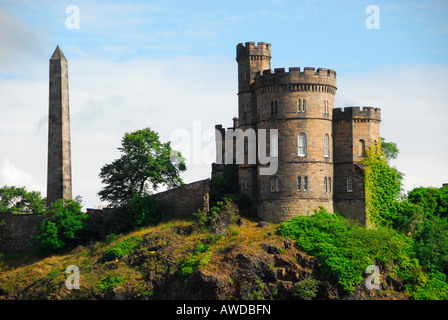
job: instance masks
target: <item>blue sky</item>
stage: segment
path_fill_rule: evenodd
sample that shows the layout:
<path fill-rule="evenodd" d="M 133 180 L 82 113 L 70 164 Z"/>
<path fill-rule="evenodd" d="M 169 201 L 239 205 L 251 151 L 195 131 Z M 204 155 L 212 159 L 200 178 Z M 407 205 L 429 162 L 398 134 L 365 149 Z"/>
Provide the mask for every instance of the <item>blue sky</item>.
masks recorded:
<path fill-rule="evenodd" d="M 402 153 L 392 164 L 405 173 L 405 186 L 407 190 L 417 186 L 439 186 L 448 180 L 448 168 L 446 164 L 448 153 L 447 111 L 448 55 L 448 1 L 285 1 L 279 0 L 261 1 L 19 1 L 2 0 L 0 6 L 0 92 L 3 101 L 0 110 L 0 185 L 23 185 L 46 193 L 46 159 L 48 96 L 48 60 L 57 44 L 61 47 L 69 62 L 69 70 L 74 194 L 82 196 L 88 208 L 101 204 L 95 195 L 101 188 L 98 174 L 101 167 L 118 156 L 117 148 L 124 133 L 149 126 L 161 133 L 162 140 L 173 138 L 173 131 L 190 134 L 191 155 L 208 147 L 208 136 L 215 124 L 231 125 L 231 120 L 237 112 L 235 47 L 238 43 L 250 41 L 272 43 L 272 67 L 320 67 L 334 69 L 338 75 L 336 106 L 367 105 L 382 108 L 381 135 L 397 143 Z M 203 154 L 202 163 L 192 163 L 184 177 L 186 183 L 209 177 L 211 160 Z M 374 4 L 379 10 L 379 29 L 366 29 L 366 7 Z M 79 8 L 79 29 L 68 29 L 66 8 L 72 4 Z"/>

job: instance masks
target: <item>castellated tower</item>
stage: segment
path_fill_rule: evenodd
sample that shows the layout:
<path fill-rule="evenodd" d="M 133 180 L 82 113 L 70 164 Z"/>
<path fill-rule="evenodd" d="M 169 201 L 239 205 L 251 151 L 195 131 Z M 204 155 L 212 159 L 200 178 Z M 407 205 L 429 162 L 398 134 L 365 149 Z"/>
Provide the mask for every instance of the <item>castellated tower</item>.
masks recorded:
<path fill-rule="evenodd" d="M 279 222 L 297 215 L 304 215 L 322 205 L 329 211 L 333 211 L 332 184 L 334 180 L 333 173 L 332 113 L 336 88 L 336 74 L 333 70 L 308 68 L 290 68 L 288 73 L 282 67 L 273 71 L 267 70 L 257 75 L 254 88 L 256 95 L 258 112 L 257 121 L 257 129 L 278 129 L 278 146 L 268 149 L 278 153 L 278 170 L 274 176 L 259 176 L 258 216 L 265 220 Z"/>
<path fill-rule="evenodd" d="M 334 210 L 349 218 L 357 220 L 366 225 L 365 204 L 365 194 L 363 176 L 363 165 L 361 162 L 365 155 L 365 151 L 375 142 L 379 140 L 379 127 L 381 119 L 381 110 L 377 108 L 367 107 L 347 107 L 343 109 L 335 109 L 333 115 L 334 163 L 334 174 L 335 178 L 334 193 Z"/>
<path fill-rule="evenodd" d="M 68 199 L 72 198 L 71 156 L 70 135 L 70 119 L 69 102 L 68 73 L 67 60 L 58 45 L 50 59 L 49 64 L 49 115 L 48 148 L 47 194 L 47 205 L 51 204 L 55 201 L 63 198 Z"/>
<path fill-rule="evenodd" d="M 330 69 L 320 68 L 289 68 L 288 72 L 284 68 L 270 69 L 271 51 L 271 44 L 249 42 L 237 45 L 238 81 L 238 118 L 234 118 L 234 126 L 226 131 L 238 129 L 255 132 L 257 160 L 254 164 L 249 161 L 250 148 L 244 147 L 244 164 L 237 164 L 240 191 L 248 197 L 256 207 L 257 215 L 264 220 L 274 222 L 282 222 L 295 216 L 311 214 L 321 205 L 331 212 L 336 211 L 343 215 L 365 223 L 365 201 L 362 160 L 365 150 L 374 141 L 379 139 L 380 110 L 368 107 L 362 109 L 354 107 L 342 110 L 334 108 L 336 89 L 336 72 Z M 266 143 L 267 156 L 278 163 L 276 172 L 272 174 L 262 174 L 262 169 L 268 166 L 259 161 L 260 143 Z M 213 164 L 212 175 L 223 173 L 223 165 Z M 223 159 L 229 151 L 217 144 L 217 152 Z M 224 138 L 226 130 L 217 124 L 217 136 Z M 266 132 L 266 142 L 261 138 L 261 132 Z M 250 134 L 244 134 L 244 139 L 250 140 Z M 238 150 L 232 150 L 234 156 Z M 235 142 L 230 146 L 235 149 Z"/>
<path fill-rule="evenodd" d="M 271 51 L 271 45 L 261 42 L 257 45 L 253 42 L 248 42 L 244 45 L 238 44 L 236 50 L 236 60 L 238 64 L 238 119 L 235 119 L 234 126 L 246 132 L 250 128 L 257 136 L 257 104 L 256 95 L 253 87 L 257 74 L 270 69 Z M 246 144 L 244 145 L 245 153 L 244 164 L 239 165 L 239 177 L 240 189 L 242 193 L 247 195 L 252 201 L 256 200 L 258 196 L 258 185 L 257 164 L 249 163 Z"/>

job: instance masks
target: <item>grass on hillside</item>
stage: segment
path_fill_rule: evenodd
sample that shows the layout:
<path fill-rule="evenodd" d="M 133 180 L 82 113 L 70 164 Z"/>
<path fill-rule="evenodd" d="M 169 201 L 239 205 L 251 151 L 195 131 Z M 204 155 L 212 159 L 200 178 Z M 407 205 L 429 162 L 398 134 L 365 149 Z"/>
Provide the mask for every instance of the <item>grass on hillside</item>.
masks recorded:
<path fill-rule="evenodd" d="M 218 270 L 218 266 L 214 264 L 215 258 L 230 248 L 243 246 L 248 251 L 253 249 L 267 237 L 271 240 L 277 238 L 280 243 L 282 238 L 275 235 L 275 229 L 279 225 L 271 224 L 266 228 L 259 228 L 256 221 L 244 219 L 245 223 L 242 227 L 231 226 L 226 236 L 219 236 L 196 230 L 189 234 L 183 234 L 178 230 L 185 230 L 193 224 L 191 221 L 175 220 L 148 227 L 119 236 L 110 236 L 104 241 L 78 247 L 70 251 L 41 258 L 37 254 L 12 252 L 0 254 L 0 288 L 12 294 L 7 299 L 87 299 L 106 298 L 110 297 L 114 288 L 120 287 L 122 291 L 131 290 L 135 298 L 152 297 L 152 288 L 147 288 L 145 280 L 151 273 L 172 276 L 188 274 L 199 266 Z M 80 290 L 68 290 L 65 286 L 65 281 L 70 274 L 66 273 L 66 268 L 74 264 L 79 268 L 80 276 Z M 159 254 L 158 259 L 152 260 L 146 260 L 144 265 L 133 264 L 126 260 L 129 254 L 134 253 L 133 257 L 139 257 L 140 252 L 144 255 Z M 152 245 L 155 238 L 167 247 L 165 251 L 157 252 L 151 251 L 144 246 Z M 171 264 L 159 262 L 170 260 Z"/>

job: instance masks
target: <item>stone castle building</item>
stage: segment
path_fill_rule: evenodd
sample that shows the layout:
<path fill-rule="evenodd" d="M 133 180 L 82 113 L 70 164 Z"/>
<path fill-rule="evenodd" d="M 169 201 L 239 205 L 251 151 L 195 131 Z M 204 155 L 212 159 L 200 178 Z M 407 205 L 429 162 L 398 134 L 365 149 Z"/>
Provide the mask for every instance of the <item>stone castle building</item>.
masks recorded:
<path fill-rule="evenodd" d="M 221 124 L 216 126 L 218 139 L 227 137 L 226 133 L 239 129 L 243 132 L 251 131 L 255 132 L 256 148 L 260 147 L 260 129 L 265 129 L 265 132 L 277 130 L 277 134 L 266 133 L 266 151 L 271 160 L 279 162 L 275 174 L 268 175 L 259 173 L 266 165 L 261 163 L 258 158 L 255 162 L 248 161 L 249 151 L 247 135 L 244 144 L 244 163 L 237 164 L 240 191 L 252 201 L 260 218 L 267 221 L 280 222 L 296 216 L 311 213 L 319 206 L 365 223 L 365 200 L 362 159 L 366 150 L 375 141 L 379 140 L 380 109 L 369 107 L 358 107 L 334 108 L 336 89 L 336 71 L 322 68 L 290 68 L 287 72 L 283 67 L 272 71 L 270 67 L 271 53 L 271 44 L 248 42 L 236 46 L 236 60 L 238 64 L 238 117 L 234 118 L 233 128 L 223 129 Z M 212 176 L 222 174 L 225 166 L 224 161 L 218 161 L 212 165 Z M 218 149 L 217 159 L 225 159 L 229 153 L 223 142 L 222 148 Z M 238 141 L 230 144 L 234 163 Z"/>

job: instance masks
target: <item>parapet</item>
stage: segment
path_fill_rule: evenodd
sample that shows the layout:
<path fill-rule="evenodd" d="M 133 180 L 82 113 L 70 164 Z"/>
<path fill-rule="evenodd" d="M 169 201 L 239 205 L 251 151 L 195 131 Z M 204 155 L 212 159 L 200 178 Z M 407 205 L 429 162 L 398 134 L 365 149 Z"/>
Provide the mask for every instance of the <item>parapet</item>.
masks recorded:
<path fill-rule="evenodd" d="M 241 57 L 256 56 L 266 56 L 271 57 L 271 44 L 266 43 L 264 42 L 260 42 L 256 45 L 255 46 L 255 42 L 246 42 L 245 44 L 241 43 L 238 44 L 236 48 L 237 55 L 236 60 L 237 58 L 237 62 Z"/>
<path fill-rule="evenodd" d="M 359 119 L 376 120 L 381 121 L 381 109 L 372 107 L 365 106 L 361 108 L 362 107 L 356 106 L 352 107 L 338 108 L 333 109 L 333 120 L 337 121 L 340 120 L 352 120 Z"/>
<path fill-rule="evenodd" d="M 277 68 L 273 70 L 265 70 L 257 73 L 255 80 L 255 87 L 262 87 L 272 85 L 287 85 L 291 84 L 308 85 L 327 85 L 336 88 L 336 73 L 333 69 L 320 68 L 316 69 L 312 67 L 306 67 L 301 71 L 300 67 L 291 67 L 287 73 L 284 68 Z"/>

